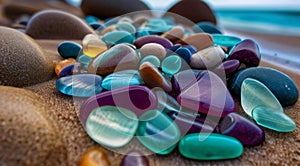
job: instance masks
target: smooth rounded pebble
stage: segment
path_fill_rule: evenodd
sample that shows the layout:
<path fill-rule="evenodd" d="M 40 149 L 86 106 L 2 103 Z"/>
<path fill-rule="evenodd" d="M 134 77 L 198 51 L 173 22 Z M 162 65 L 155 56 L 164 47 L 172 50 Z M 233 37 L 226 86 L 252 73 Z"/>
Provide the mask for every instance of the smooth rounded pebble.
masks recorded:
<path fill-rule="evenodd" d="M 82 46 L 79 44 L 75 42 L 71 41 L 64 41 L 59 44 L 57 49 L 59 54 L 65 59 L 69 58 L 73 58 L 76 59 L 78 55 L 82 52 Z"/>
<path fill-rule="evenodd" d="M 93 33 L 93 29 L 87 25 L 84 21 L 77 17 L 69 13 L 61 11 L 55 10 L 45 10 L 35 14 L 35 15 L 31 17 L 26 28 L 26 34 L 36 39 L 78 39 L 82 40 L 83 37 L 88 34 L 92 34 Z"/>
<path fill-rule="evenodd" d="M 16 30 L 0 26 L 0 81 L 0 85 L 6 85 L 20 87 L 32 85 L 43 82 L 49 80 L 53 78 L 53 63 L 49 56 L 45 52 L 33 39 L 26 35 Z"/>
<path fill-rule="evenodd" d="M 145 56 L 153 55 L 159 58 L 161 62 L 165 57 L 166 56 L 166 52 L 165 48 L 161 45 L 156 43 L 149 43 L 144 45 L 140 48 L 140 53 L 142 58 L 147 57 Z"/>
<path fill-rule="evenodd" d="M 107 155 L 102 148 L 96 147 L 95 147 L 86 151 L 81 158 L 79 162 L 78 166 L 109 166 L 110 164 L 109 160 L 108 159 Z"/>
<path fill-rule="evenodd" d="M 128 152 L 123 158 L 121 163 L 120 166 L 148 166 L 149 164 L 149 162 L 146 156 L 139 151 L 135 150 L 131 150 L 133 151 Z"/>
<path fill-rule="evenodd" d="M 40 165 L 40 164 L 52 166 L 53 165 L 59 165 L 64 164 L 67 157 L 66 148 L 63 143 L 62 137 L 58 128 L 54 121 L 47 116 L 46 109 L 50 109 L 41 101 L 41 97 L 31 91 L 7 86 L 0 86 L 0 132 L 1 130 L 0 139 L 0 153 L 1 163 L 7 165 Z"/>

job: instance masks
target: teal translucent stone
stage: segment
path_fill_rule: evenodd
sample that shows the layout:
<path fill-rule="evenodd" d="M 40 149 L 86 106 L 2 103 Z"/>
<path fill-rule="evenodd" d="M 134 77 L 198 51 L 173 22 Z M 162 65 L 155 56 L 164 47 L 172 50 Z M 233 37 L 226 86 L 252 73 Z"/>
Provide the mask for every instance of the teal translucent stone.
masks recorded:
<path fill-rule="evenodd" d="M 150 33 L 152 34 L 156 34 L 166 32 L 172 27 L 170 26 L 168 26 L 166 22 L 162 19 L 159 19 L 156 18 L 148 20 L 147 25 L 146 23 L 146 27 L 150 29 Z"/>
<path fill-rule="evenodd" d="M 265 85 L 260 82 L 256 80 L 251 78 L 248 78 L 243 81 L 241 88 L 241 104 L 244 111 L 250 116 L 252 116 L 252 113 L 253 109 L 259 106 L 262 106 L 274 109 L 275 110 L 283 113 L 283 109 L 281 105 L 277 99 L 273 94 Z"/>
<path fill-rule="evenodd" d="M 87 119 L 86 124 L 86 131 L 89 136 L 96 142 L 102 145 L 109 147 L 116 148 L 121 147 L 127 144 L 133 137 L 135 133 L 138 126 L 138 120 L 135 114 L 129 110 L 124 108 L 113 106 L 103 106 L 95 109 L 91 112 Z"/>
<path fill-rule="evenodd" d="M 83 68 L 87 70 L 88 68 L 89 63 L 92 61 L 92 58 L 84 54 L 81 55 L 77 57 L 77 61 L 81 64 L 82 64 Z"/>
<path fill-rule="evenodd" d="M 135 39 L 135 38 L 131 33 L 124 31 L 112 31 L 114 32 L 109 32 L 105 34 L 102 38 L 102 39 L 108 46 L 112 46 L 117 44 L 126 43 L 133 44 L 133 43 Z"/>
<path fill-rule="evenodd" d="M 145 113 L 140 117 L 139 122 L 140 120 L 139 125 L 136 135 L 139 141 L 147 148 L 155 153 L 159 154 L 164 155 L 168 154 L 173 151 L 176 146 L 176 145 L 180 138 L 180 132 L 178 127 L 167 115 L 163 113 L 158 110 L 150 110 Z"/>
<path fill-rule="evenodd" d="M 212 34 L 213 40 L 215 45 L 218 45 L 232 48 L 234 46 L 243 40 L 240 39 L 240 38 L 232 36 L 228 36 L 220 34 Z"/>
<path fill-rule="evenodd" d="M 125 86 L 138 85 L 144 84 L 143 80 L 142 80 L 138 70 L 121 70 L 123 71 L 116 72 L 109 75 L 104 78 L 101 86 L 105 89 L 110 90 L 120 88 Z"/>
<path fill-rule="evenodd" d="M 296 129 L 296 125 L 294 121 L 289 117 L 287 115 L 280 111 L 275 110 L 272 108 L 265 107 L 261 106 L 260 106 L 253 109 L 252 114 L 253 119 L 255 120 L 258 125 L 280 132 L 291 132 L 295 130 Z"/>
<path fill-rule="evenodd" d="M 136 33 L 136 29 L 131 23 L 125 22 L 120 22 L 122 23 L 118 23 L 116 26 L 116 29 L 120 31 L 124 31 L 128 32 L 132 34 L 135 34 Z"/>
<path fill-rule="evenodd" d="M 160 62 L 159 58 L 153 55 L 149 55 L 145 57 L 140 61 L 140 65 L 141 64 L 145 62 L 149 62 L 155 66 L 158 67 L 160 67 Z"/>
<path fill-rule="evenodd" d="M 180 154 L 187 158 L 199 160 L 218 160 L 231 159 L 239 157 L 243 152 L 243 145 L 236 139 L 232 137 L 219 134 L 211 133 L 195 133 L 184 136 L 180 141 L 179 146 L 179 150 Z"/>
<path fill-rule="evenodd" d="M 101 81 L 102 83 L 102 77 L 98 75 L 90 74 L 80 74 L 76 75 L 73 75 L 59 78 L 56 82 L 56 87 L 58 91 L 64 94 L 77 97 L 89 97 L 99 93 L 102 92 Z"/>
<path fill-rule="evenodd" d="M 182 66 L 182 61 L 181 57 L 180 57 L 176 55 L 172 55 L 167 57 L 162 61 L 162 66 L 161 64 L 162 70 L 163 72 L 169 75 L 173 75 L 180 71 L 180 70 Z"/>

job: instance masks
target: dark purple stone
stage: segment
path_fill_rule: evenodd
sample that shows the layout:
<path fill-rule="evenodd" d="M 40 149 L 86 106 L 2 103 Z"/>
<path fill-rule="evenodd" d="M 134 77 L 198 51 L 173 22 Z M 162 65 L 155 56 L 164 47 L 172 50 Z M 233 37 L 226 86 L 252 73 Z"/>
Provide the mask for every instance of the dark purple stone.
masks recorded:
<path fill-rule="evenodd" d="M 195 84 L 190 85 L 177 96 L 177 102 L 183 106 L 191 109 L 196 110 L 201 113 L 217 117 L 224 117 L 228 114 L 235 111 L 235 103 L 225 84 L 223 82 L 217 75 L 210 71 L 205 71 L 200 74 L 201 76 L 199 80 Z"/>
<path fill-rule="evenodd" d="M 258 45 L 255 41 L 250 39 L 246 39 L 237 44 L 232 50 L 228 58 L 229 60 L 236 59 L 240 61 L 240 63 L 244 63 L 247 67 L 253 67 L 258 66 L 260 61 L 261 57 L 260 51 Z"/>
<path fill-rule="evenodd" d="M 223 119 L 219 126 L 220 126 L 220 133 L 230 136 L 234 137 L 240 141 L 243 145 L 249 146 L 253 146 L 258 145 L 264 142 L 265 138 L 265 135 L 263 130 L 259 128 L 256 124 L 252 122 L 240 115 L 236 113 L 230 113 Z"/>
<path fill-rule="evenodd" d="M 85 126 L 86 120 L 87 118 L 92 111 L 96 108 L 102 106 L 108 105 L 117 106 L 129 109 L 135 113 L 139 116 L 145 112 L 149 110 L 156 109 L 157 107 L 157 99 L 155 95 L 151 90 L 144 86 L 134 85 L 133 86 L 129 86 L 111 90 L 112 91 L 107 91 L 96 95 L 89 98 L 81 105 L 80 114 L 80 120 Z"/>
<path fill-rule="evenodd" d="M 217 74 L 218 76 L 221 72 L 221 74 L 224 73 L 227 75 L 231 74 L 238 70 L 240 66 L 240 61 L 235 59 L 231 60 L 228 60 L 219 65 L 218 67 L 213 70 L 213 72 Z"/>
<path fill-rule="evenodd" d="M 134 44 L 137 48 L 141 48 L 144 45 L 150 43 L 156 43 L 162 45 L 164 48 L 169 49 L 173 46 L 173 43 L 169 40 L 163 37 L 154 35 L 148 35 L 150 36 L 145 36 L 141 37 L 136 40 L 135 40 Z"/>
<path fill-rule="evenodd" d="M 148 161 L 147 157 L 144 156 L 141 152 L 136 150 L 131 150 L 133 151 L 128 152 L 124 157 L 121 162 L 120 166 L 147 166 L 149 165 L 149 161 Z"/>
<path fill-rule="evenodd" d="M 192 70 L 185 70 L 180 72 L 179 72 L 174 75 L 173 76 L 171 79 L 172 89 L 175 94 L 179 94 L 180 93 L 190 85 L 196 83 L 198 79 L 197 75 L 199 74 L 197 73 L 196 73 Z M 196 70 L 199 71 L 200 73 L 200 70 Z"/>

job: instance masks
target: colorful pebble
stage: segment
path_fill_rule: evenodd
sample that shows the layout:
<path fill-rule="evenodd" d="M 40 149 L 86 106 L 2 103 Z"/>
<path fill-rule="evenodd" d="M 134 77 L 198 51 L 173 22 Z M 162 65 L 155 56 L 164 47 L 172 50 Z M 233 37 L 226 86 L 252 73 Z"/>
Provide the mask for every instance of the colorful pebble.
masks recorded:
<path fill-rule="evenodd" d="M 217 46 L 213 46 L 215 47 L 210 47 L 197 52 L 198 53 L 193 54 L 190 59 L 190 65 L 192 68 L 203 69 L 210 69 L 214 68 L 218 65 L 222 63 L 222 62 L 225 58 L 225 54 L 221 47 Z"/>
<path fill-rule="evenodd" d="M 173 45 L 173 43 L 167 39 L 163 37 L 154 35 L 148 35 L 150 36 L 145 36 L 141 37 L 136 40 L 135 40 L 134 44 L 137 48 L 141 48 L 144 45 L 150 43 L 156 43 L 161 45 L 165 48 L 168 49 L 172 47 Z"/>
<path fill-rule="evenodd" d="M 149 43 L 144 45 L 140 48 L 140 52 L 141 58 L 143 58 L 149 55 L 153 55 L 160 59 L 161 61 L 165 58 L 166 54 L 166 50 L 165 49 L 162 45 L 155 43 Z"/>
<path fill-rule="evenodd" d="M 96 57 L 99 54 L 107 50 L 107 47 L 105 43 L 97 36 L 92 34 L 89 34 L 85 36 L 82 41 L 83 49 L 83 53 L 88 56 L 92 58 Z"/>
<path fill-rule="evenodd" d="M 55 68 L 55 72 L 57 76 L 60 76 L 61 71 L 66 67 L 76 63 L 76 60 L 72 58 L 70 58 L 60 61 L 56 64 L 54 70 Z"/>
<path fill-rule="evenodd" d="M 69 41 L 63 41 L 65 42 L 61 42 L 58 46 L 58 52 L 61 56 L 62 57 L 65 59 L 69 58 L 73 58 L 76 59 L 78 55 L 80 55 L 82 51 L 82 46 L 79 44 L 75 42 Z"/>
<path fill-rule="evenodd" d="M 160 36 L 164 37 L 169 40 L 173 43 L 174 43 L 184 37 L 184 28 L 181 26 L 174 26 L 174 27 L 167 32 L 166 32 Z"/>
<path fill-rule="evenodd" d="M 184 70 L 179 72 L 174 75 L 173 76 L 171 80 L 172 87 L 173 91 L 177 94 L 181 93 L 181 92 L 197 82 L 199 78 L 195 74 L 193 71 L 194 70 Z"/>
<path fill-rule="evenodd" d="M 220 75 L 224 73 L 228 76 L 229 75 L 234 73 L 239 69 L 240 65 L 240 61 L 236 60 L 227 60 L 221 64 L 212 71 L 218 75 Z"/>
<path fill-rule="evenodd" d="M 135 34 L 136 33 L 136 29 L 131 23 L 127 22 L 121 22 L 116 25 L 116 29 L 120 31 L 125 31 L 131 34 Z"/>
<path fill-rule="evenodd" d="M 200 22 L 196 24 L 193 27 L 194 32 L 197 33 L 203 33 L 203 32 L 211 34 L 222 34 L 222 33 L 219 28 L 218 28 L 213 24 L 209 22 Z"/>
<path fill-rule="evenodd" d="M 191 58 L 192 54 L 192 53 L 188 48 L 182 47 L 180 48 L 179 48 L 174 52 L 177 54 L 182 58 L 188 63 L 190 63 Z"/>
<path fill-rule="evenodd" d="M 113 46 L 117 44 L 126 43 L 133 44 L 133 43 L 135 39 L 135 37 L 130 33 L 126 31 L 111 31 L 113 32 L 109 32 L 103 35 L 103 37 L 101 38 L 109 47 Z"/>
<path fill-rule="evenodd" d="M 149 62 L 158 68 L 162 65 L 159 64 L 161 63 L 157 56 L 151 55 L 149 55 L 145 57 L 140 61 L 140 65 L 144 63 L 145 62 Z"/>
<path fill-rule="evenodd" d="M 163 72 L 171 76 L 175 74 L 181 70 L 182 66 L 182 61 L 181 57 L 180 57 L 176 55 L 172 55 L 167 57 L 162 61 L 162 63 L 161 67 Z"/>
<path fill-rule="evenodd" d="M 213 39 L 214 42 L 216 44 L 214 45 L 223 46 L 229 49 L 229 50 L 234 47 L 234 46 L 242 41 L 241 39 L 237 37 L 224 35 L 220 34 L 214 34 L 212 35 Z"/>
<path fill-rule="evenodd" d="M 182 43 L 185 45 L 190 45 L 194 46 L 197 50 L 198 51 L 202 50 L 203 49 L 207 48 L 214 45 L 213 40 L 211 35 L 206 33 L 194 33 L 196 34 L 192 34 L 187 36 L 182 39 Z"/>
<path fill-rule="evenodd" d="M 84 153 L 79 162 L 78 166 L 110 166 L 110 162 L 109 161 L 106 153 L 100 148 L 96 147 L 88 150 Z"/>
<path fill-rule="evenodd" d="M 141 152 L 136 150 L 131 150 L 133 151 L 128 152 L 124 157 L 121 162 L 120 166 L 149 166 L 149 162 L 146 156 L 144 156 Z"/>

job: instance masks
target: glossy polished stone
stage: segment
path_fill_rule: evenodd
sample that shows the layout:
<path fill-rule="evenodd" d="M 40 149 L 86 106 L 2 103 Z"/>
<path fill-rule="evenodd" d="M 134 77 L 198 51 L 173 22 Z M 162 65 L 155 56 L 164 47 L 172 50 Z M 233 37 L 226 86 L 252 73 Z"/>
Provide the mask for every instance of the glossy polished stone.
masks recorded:
<path fill-rule="evenodd" d="M 95 147 L 86 151 L 81 158 L 79 162 L 78 166 L 109 166 L 110 164 L 109 160 L 108 159 L 107 155 L 102 148 Z"/>
<path fill-rule="evenodd" d="M 75 42 L 69 41 L 64 41 L 59 44 L 57 49 L 59 54 L 65 59 L 68 58 L 74 58 L 76 59 L 78 55 L 80 55 L 82 50 L 82 46 L 79 44 Z"/>
<path fill-rule="evenodd" d="M 99 54 L 107 50 L 107 48 L 106 43 L 101 40 L 97 35 L 89 34 L 85 36 L 82 41 L 83 49 L 83 53 L 88 56 L 92 58 L 96 57 Z"/>
<path fill-rule="evenodd" d="M 199 160 L 218 160 L 231 159 L 236 158 L 242 155 L 243 151 L 243 147 L 241 143 L 236 139 L 232 137 L 227 136 L 213 133 L 208 134 L 204 133 L 195 133 L 184 136 L 179 143 L 179 150 L 180 154 L 187 158 Z"/>
<path fill-rule="evenodd" d="M 257 106 L 259 107 L 254 108 L 252 112 L 252 116 L 254 120 L 255 120 L 257 124 L 266 128 L 277 131 L 278 132 L 291 132 L 295 130 L 296 129 L 296 125 L 294 121 L 283 112 L 281 112 L 272 108 L 265 107 L 261 106 Z"/>
<path fill-rule="evenodd" d="M 279 101 L 283 107 L 288 106 L 295 104 L 298 100 L 298 90 L 293 80 L 287 75 L 275 69 L 263 67 L 255 67 L 251 68 L 248 68 L 234 74 L 232 78 L 228 81 L 230 91 L 237 96 L 240 96 L 242 82 L 247 78 L 252 78 L 257 80 L 264 84 L 276 97 Z"/>
<path fill-rule="evenodd" d="M 180 57 L 176 55 L 171 55 L 167 57 L 162 61 L 162 63 L 161 67 L 163 72 L 169 75 L 173 75 L 180 71 L 182 67 L 182 61 L 181 57 Z"/>
<path fill-rule="evenodd" d="M 156 43 L 149 43 L 144 45 L 140 48 L 140 52 L 141 58 L 143 58 L 150 55 L 153 55 L 160 59 L 162 61 L 166 56 L 166 52 L 165 48 L 161 45 Z"/>
<path fill-rule="evenodd" d="M 73 64 L 66 66 L 63 68 L 62 69 L 59 73 L 59 75 L 57 76 L 62 77 L 70 75 L 73 75 L 73 71 L 75 67 L 76 66 L 78 66 L 76 64 Z"/>
<path fill-rule="evenodd" d="M 226 73 L 224 74 L 228 75 L 235 73 L 239 68 L 240 66 L 240 61 L 236 60 L 227 60 L 221 64 L 213 70 L 213 72 L 219 75 L 220 74 Z"/>
<path fill-rule="evenodd" d="M 132 111 L 138 116 L 139 116 L 145 112 L 145 111 L 155 109 L 157 106 L 157 99 L 155 95 L 151 90 L 146 87 L 142 86 L 134 85 L 133 86 L 125 87 L 120 88 L 109 91 L 103 92 L 94 96 L 93 96 L 88 99 L 81 105 L 79 118 L 82 124 L 85 125 L 87 117 L 90 114 L 92 110 L 98 107 L 107 105 L 123 107 L 128 109 Z"/>
<path fill-rule="evenodd" d="M 258 66 L 261 59 L 261 55 L 258 44 L 257 45 L 256 41 L 250 39 L 246 39 L 235 45 L 233 49 L 230 51 L 228 59 L 237 59 L 242 63 L 243 63 L 248 67 L 253 67 Z"/>
<path fill-rule="evenodd" d="M 140 75 L 138 70 L 121 70 L 123 71 L 116 72 L 109 75 L 104 78 L 101 85 L 104 89 L 109 90 L 120 88 L 125 86 L 138 85 L 144 84 L 144 83 Z"/>
<path fill-rule="evenodd" d="M 215 74 L 209 71 L 201 73 L 201 77 L 198 81 L 187 88 L 178 95 L 177 98 L 178 103 L 183 106 L 191 109 L 196 110 L 202 113 L 218 117 L 223 117 L 230 113 L 235 111 L 235 103 L 223 81 Z"/>
<path fill-rule="evenodd" d="M 146 62 L 142 64 L 139 69 L 140 73 L 141 76 L 143 80 L 148 86 L 152 88 L 159 87 L 163 89 L 163 90 L 167 92 L 171 92 L 172 90 L 172 86 L 169 80 L 163 75 L 162 74 L 155 66 L 148 62 Z"/>
<path fill-rule="evenodd" d="M 157 109 L 162 111 L 163 112 L 169 114 L 167 113 L 174 112 L 179 112 L 181 107 L 180 106 L 176 100 L 176 99 L 171 96 L 162 90 L 157 88 L 152 90 L 155 95 L 156 95 L 158 103 L 157 108 Z"/>
<path fill-rule="evenodd" d="M 263 130 L 258 127 L 255 123 L 236 113 L 231 113 L 224 117 L 224 118 L 219 125 L 220 127 L 220 133 L 226 135 L 231 136 L 237 139 L 244 145 L 249 146 L 253 146 L 257 145 L 262 144 L 265 139 L 265 135 Z"/>
<path fill-rule="evenodd" d="M 100 75 L 107 75 L 113 73 L 113 72 L 128 69 L 137 69 L 139 64 L 139 59 L 134 49 L 129 46 L 125 44 L 119 44 L 113 47 L 112 47 L 108 50 L 100 54 L 92 60 L 90 64 L 88 69 L 90 73 L 96 73 Z"/>
<path fill-rule="evenodd" d="M 213 24 L 209 22 L 200 22 L 196 24 L 193 27 L 194 32 L 197 33 L 203 33 L 203 32 L 211 34 L 222 34 L 222 33 L 219 28 L 218 28 Z"/>
<path fill-rule="evenodd" d="M 239 38 L 234 36 L 230 36 L 219 34 L 214 34 L 212 35 L 215 45 L 224 46 L 228 48 L 229 49 L 230 49 L 240 42 L 243 41 Z"/>
<path fill-rule="evenodd" d="M 66 67 L 76 63 L 76 60 L 72 58 L 70 58 L 60 61 L 56 64 L 54 70 L 55 68 L 55 72 L 57 76 L 60 76 L 61 71 Z"/>
<path fill-rule="evenodd" d="M 191 60 L 192 53 L 188 48 L 182 47 L 180 48 L 179 48 L 174 52 L 177 54 L 182 58 L 188 63 L 190 63 L 190 58 Z"/>
<path fill-rule="evenodd" d="M 125 31 L 131 34 L 135 34 L 136 33 L 136 29 L 131 23 L 127 22 L 121 22 L 116 25 L 116 29 L 120 31 Z"/>
<path fill-rule="evenodd" d="M 111 31 L 113 32 L 109 32 L 104 35 L 101 39 L 102 40 L 109 46 L 112 46 L 117 44 L 126 43 L 133 44 L 133 43 L 135 39 L 135 38 L 131 33 L 124 31 Z"/>
<path fill-rule="evenodd" d="M 198 78 L 196 74 L 192 71 L 194 70 L 184 70 L 179 72 L 174 75 L 173 76 L 171 80 L 172 86 L 172 90 L 177 94 L 178 94 L 182 91 L 189 87 L 191 85 L 192 85 L 197 82 Z"/>
<path fill-rule="evenodd" d="M 262 106 L 272 108 L 277 111 L 282 112 L 283 112 L 283 108 L 279 102 L 270 90 L 262 83 L 254 79 L 250 78 L 246 78 L 243 82 L 242 84 L 241 91 L 241 104 L 244 111 L 250 116 L 252 116 L 252 112 L 255 107 Z"/>
<path fill-rule="evenodd" d="M 78 55 L 77 62 L 81 64 L 85 70 L 88 70 L 89 63 L 92 61 L 92 58 L 84 54 L 83 54 L 79 56 Z"/>
<path fill-rule="evenodd" d="M 157 56 L 151 55 L 149 55 L 145 57 L 140 61 L 140 64 L 143 64 L 145 62 L 149 62 L 158 68 L 159 67 L 160 67 L 161 62 L 159 58 Z"/>
<path fill-rule="evenodd" d="M 210 47 L 202 50 L 192 55 L 190 61 L 190 65 L 192 68 L 201 69 L 211 69 L 218 66 L 220 64 L 221 64 L 225 57 L 225 54 L 221 47 L 217 46 L 213 46 L 215 47 Z"/>
<path fill-rule="evenodd" d="M 180 138 L 180 132 L 177 125 L 166 115 L 163 113 L 157 110 L 152 110 L 145 112 L 139 119 L 140 123 L 136 133 L 136 135 L 139 141 L 146 147 L 153 152 L 157 154 L 164 155 L 171 153 L 175 148 Z"/>
<path fill-rule="evenodd" d="M 102 77 L 97 75 L 89 74 L 80 74 L 76 75 L 73 75 L 59 78 L 56 82 L 56 89 L 60 92 L 67 95 L 77 97 L 89 97 L 99 93 L 102 92 L 101 81 L 102 83 Z"/>
<path fill-rule="evenodd" d="M 138 127 L 138 120 L 135 114 L 129 110 L 124 108 L 113 106 L 103 106 L 94 109 L 89 115 L 86 122 L 85 129 L 87 133 L 90 137 L 92 139 L 96 142 L 102 145 L 114 148 L 125 146 L 133 137 Z"/>
<path fill-rule="evenodd" d="M 149 162 L 146 156 L 144 156 L 141 152 L 136 150 L 131 150 L 133 151 L 128 152 L 123 158 L 121 162 L 120 166 L 149 166 Z"/>
<path fill-rule="evenodd" d="M 190 45 L 194 46 L 197 50 L 198 51 L 202 50 L 203 49 L 207 48 L 214 45 L 213 40 L 211 35 L 206 33 L 194 33 L 196 34 L 192 34 L 187 36 L 182 39 L 182 43 L 185 45 Z"/>
<path fill-rule="evenodd" d="M 172 42 L 174 43 L 184 37 L 184 28 L 181 26 L 174 26 L 174 27 L 167 32 L 166 32 L 163 34 L 161 36 L 166 38 Z"/>
<path fill-rule="evenodd" d="M 135 40 L 134 44 L 137 48 L 141 48 L 144 45 L 150 43 L 156 43 L 161 45 L 165 48 L 168 49 L 172 47 L 173 45 L 173 43 L 167 39 L 163 37 L 154 35 L 148 35 L 150 36 L 145 36 L 141 37 L 136 40 Z"/>

